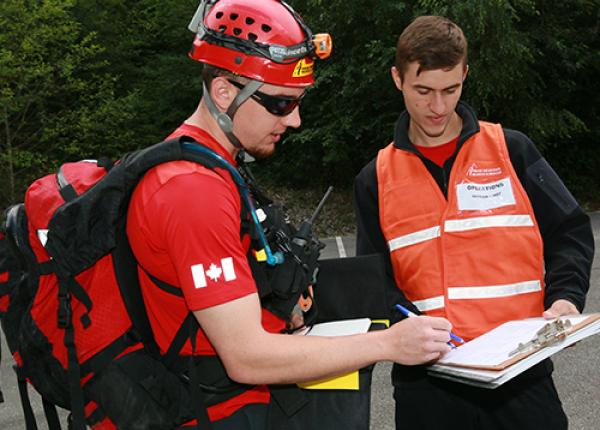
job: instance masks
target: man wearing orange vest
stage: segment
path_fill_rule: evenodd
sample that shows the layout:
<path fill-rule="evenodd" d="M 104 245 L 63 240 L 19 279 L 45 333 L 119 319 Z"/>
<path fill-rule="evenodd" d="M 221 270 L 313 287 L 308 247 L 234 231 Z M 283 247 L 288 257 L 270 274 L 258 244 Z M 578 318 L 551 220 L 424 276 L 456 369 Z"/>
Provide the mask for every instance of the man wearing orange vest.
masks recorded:
<path fill-rule="evenodd" d="M 393 142 L 386 147 L 360 172 L 355 181 L 355 195 L 357 219 L 357 254 L 383 253 L 387 257 L 392 303 L 400 303 L 417 313 L 448 318 L 457 335 L 469 340 L 509 320 L 541 316 L 548 318 L 578 313 L 583 309 L 594 251 L 593 238 L 589 219 L 532 142 L 522 133 L 478 120 L 470 107 L 459 100 L 467 73 L 467 42 L 461 28 L 444 17 L 424 16 L 418 18 L 404 30 L 398 41 L 395 64 L 391 71 L 393 81 L 403 95 L 406 109 L 397 120 Z M 395 365 L 392 374 L 396 404 L 396 428 L 445 429 L 460 425 L 460 429 L 567 429 L 567 421 L 551 377 L 553 363 L 548 359 L 494 391 L 428 377 L 424 367 Z"/>

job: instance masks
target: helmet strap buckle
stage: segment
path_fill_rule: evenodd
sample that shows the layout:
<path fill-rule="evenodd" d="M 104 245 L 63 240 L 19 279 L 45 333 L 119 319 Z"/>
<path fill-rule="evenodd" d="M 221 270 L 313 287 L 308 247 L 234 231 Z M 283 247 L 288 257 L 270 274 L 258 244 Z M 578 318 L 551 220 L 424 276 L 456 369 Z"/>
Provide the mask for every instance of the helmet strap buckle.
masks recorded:
<path fill-rule="evenodd" d="M 220 128 L 234 147 L 240 150 L 244 149 L 242 144 L 233 132 L 233 119 L 235 114 L 241 105 L 243 103 L 255 93 L 258 89 L 262 87 L 263 83 L 255 80 L 250 80 L 239 93 L 238 93 L 226 112 L 221 112 L 216 106 L 205 83 L 203 86 L 203 98 L 212 116 Z"/>

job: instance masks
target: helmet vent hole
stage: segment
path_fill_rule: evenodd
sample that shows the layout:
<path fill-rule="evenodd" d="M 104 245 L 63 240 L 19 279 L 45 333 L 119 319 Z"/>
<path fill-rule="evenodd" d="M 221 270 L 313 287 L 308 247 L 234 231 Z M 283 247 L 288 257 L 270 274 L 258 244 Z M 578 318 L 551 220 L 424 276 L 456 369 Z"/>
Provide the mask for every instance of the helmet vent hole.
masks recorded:
<path fill-rule="evenodd" d="M 255 42 L 258 38 L 258 36 L 256 34 L 252 33 L 248 33 L 248 38 L 250 41 Z"/>
<path fill-rule="evenodd" d="M 216 13 L 216 17 L 217 19 L 221 19 L 223 17 L 224 13 L 220 11 Z"/>
<path fill-rule="evenodd" d="M 273 29 L 268 25 L 264 24 L 263 23 L 261 27 L 263 31 L 263 32 L 267 33 L 271 31 Z"/>
<path fill-rule="evenodd" d="M 234 28 L 233 31 L 233 32 L 235 36 L 239 36 L 242 32 L 242 29 L 238 28 Z"/>
<path fill-rule="evenodd" d="M 221 32 L 225 32 L 227 28 L 227 26 L 225 25 L 220 25 L 219 27 L 219 31 Z"/>
<path fill-rule="evenodd" d="M 246 20 L 245 21 L 247 25 L 252 25 L 255 21 L 254 19 L 250 17 L 246 17 Z"/>
<path fill-rule="evenodd" d="M 240 16 L 236 13 L 231 13 L 230 15 L 230 19 L 233 21 L 238 20 L 236 19 Z"/>

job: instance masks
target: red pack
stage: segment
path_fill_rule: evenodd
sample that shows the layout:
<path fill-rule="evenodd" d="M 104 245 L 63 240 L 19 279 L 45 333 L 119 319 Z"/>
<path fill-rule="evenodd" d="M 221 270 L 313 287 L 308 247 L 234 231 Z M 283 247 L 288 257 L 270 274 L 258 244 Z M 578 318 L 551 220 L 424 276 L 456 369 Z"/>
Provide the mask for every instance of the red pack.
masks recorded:
<path fill-rule="evenodd" d="M 184 136 L 127 154 L 115 164 L 88 160 L 64 164 L 57 172 L 35 181 L 27 190 L 24 203 L 12 206 L 6 211 L 0 235 L 0 318 L 7 342 L 16 362 L 21 398 L 26 398 L 26 381 L 42 395 L 45 405 L 56 405 L 71 411 L 74 430 L 84 430 L 86 424 L 95 429 L 174 428 L 194 417 L 199 428 L 210 428 L 205 405 L 219 403 L 250 388 L 230 380 L 217 357 L 203 357 L 193 361 L 179 353 L 187 339 L 194 339 L 199 326 L 191 312 L 166 354 L 160 357 L 147 317 L 137 275 L 138 266 L 127 241 L 126 214 L 133 190 L 147 170 L 161 163 L 182 159 L 199 163 L 208 168 L 226 170 L 237 184 L 244 203 L 241 225 L 247 225 L 254 242 L 268 256 L 265 263 L 249 257 L 263 306 L 282 317 L 289 316 L 299 299 L 307 300 L 322 243 L 311 236 L 309 225 L 297 232 L 288 225 L 285 216 L 268 216 L 269 224 L 258 222 L 254 202 L 257 192 L 251 193 L 245 177 L 217 154 Z M 28 430 L 36 428 L 30 405 L 23 402 Z M 50 429 L 60 428 L 55 411 L 51 417 L 45 406 Z M 210 381 L 225 381 L 225 388 L 204 384 L 205 377 Z M 208 394 L 199 393 L 200 382 L 211 388 Z M 264 212 L 275 211 L 270 201 L 265 201 Z M 156 280 L 157 288 L 175 289 Z"/>
<path fill-rule="evenodd" d="M 114 165 L 106 161 L 86 160 L 62 165 L 58 172 L 36 180 L 26 191 L 25 201 L 6 210 L 0 236 L 0 318 L 9 348 L 16 362 L 21 397 L 26 399 L 26 382 L 30 383 L 41 395 L 45 405 L 55 405 L 71 411 L 75 429 L 84 429 L 86 425 L 104 429 L 116 428 L 107 412 L 100 410 L 88 394 L 87 384 L 105 385 L 105 380 L 97 381 L 96 375 L 124 356 L 137 355 L 146 367 L 152 367 L 153 377 L 173 386 L 169 390 L 184 398 L 176 376 L 170 377 L 162 367 L 146 315 L 137 277 L 137 266 L 128 244 L 125 231 L 126 210 L 134 187 L 148 169 L 160 163 L 187 158 L 179 141 L 167 141 L 127 155 Z M 36 428 L 30 404 L 23 403 L 28 428 Z M 172 428 L 181 417 L 170 418 L 163 428 Z M 117 375 L 109 385 L 123 384 L 122 378 Z M 133 368 L 138 366 L 128 358 L 127 365 Z M 47 415 L 49 423 L 58 420 Z"/>

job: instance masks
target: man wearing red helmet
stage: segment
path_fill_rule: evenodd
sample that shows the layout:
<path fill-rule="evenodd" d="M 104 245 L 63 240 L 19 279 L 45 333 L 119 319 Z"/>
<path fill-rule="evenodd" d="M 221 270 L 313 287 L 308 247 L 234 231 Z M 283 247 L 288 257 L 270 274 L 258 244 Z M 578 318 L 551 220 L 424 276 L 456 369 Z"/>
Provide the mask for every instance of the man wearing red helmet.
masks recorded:
<path fill-rule="evenodd" d="M 271 395 L 265 384 L 283 384 L 325 377 L 360 368 L 380 360 L 417 364 L 435 359 L 448 350 L 450 324 L 443 318 L 419 317 L 396 324 L 387 330 L 360 335 L 330 338 L 281 335 L 287 321 L 261 306 L 248 254 L 250 241 L 248 234 L 240 234 L 244 208 L 238 187 L 227 169 L 211 169 L 186 161 L 175 161 L 162 164 L 150 170 L 136 188 L 128 211 L 127 232 L 134 253 L 140 265 L 140 282 L 153 331 L 162 353 L 169 354 L 191 312 L 201 328 L 193 338 L 195 342 L 184 341 L 179 356 L 196 358 L 198 372 L 208 368 L 212 381 L 201 380 L 209 419 L 217 429 L 261 429 L 266 427 L 267 406 Z M 229 165 L 239 167 L 243 153 L 258 157 L 271 155 L 286 129 L 300 127 L 299 106 L 306 88 L 313 84 L 314 59 L 328 55 L 331 46 L 327 36 L 313 35 L 297 14 L 284 2 L 276 0 L 218 0 L 202 2 L 190 25 L 195 37 L 190 57 L 203 63 L 204 95 L 197 109 L 170 137 L 189 136 L 216 153 Z"/>

